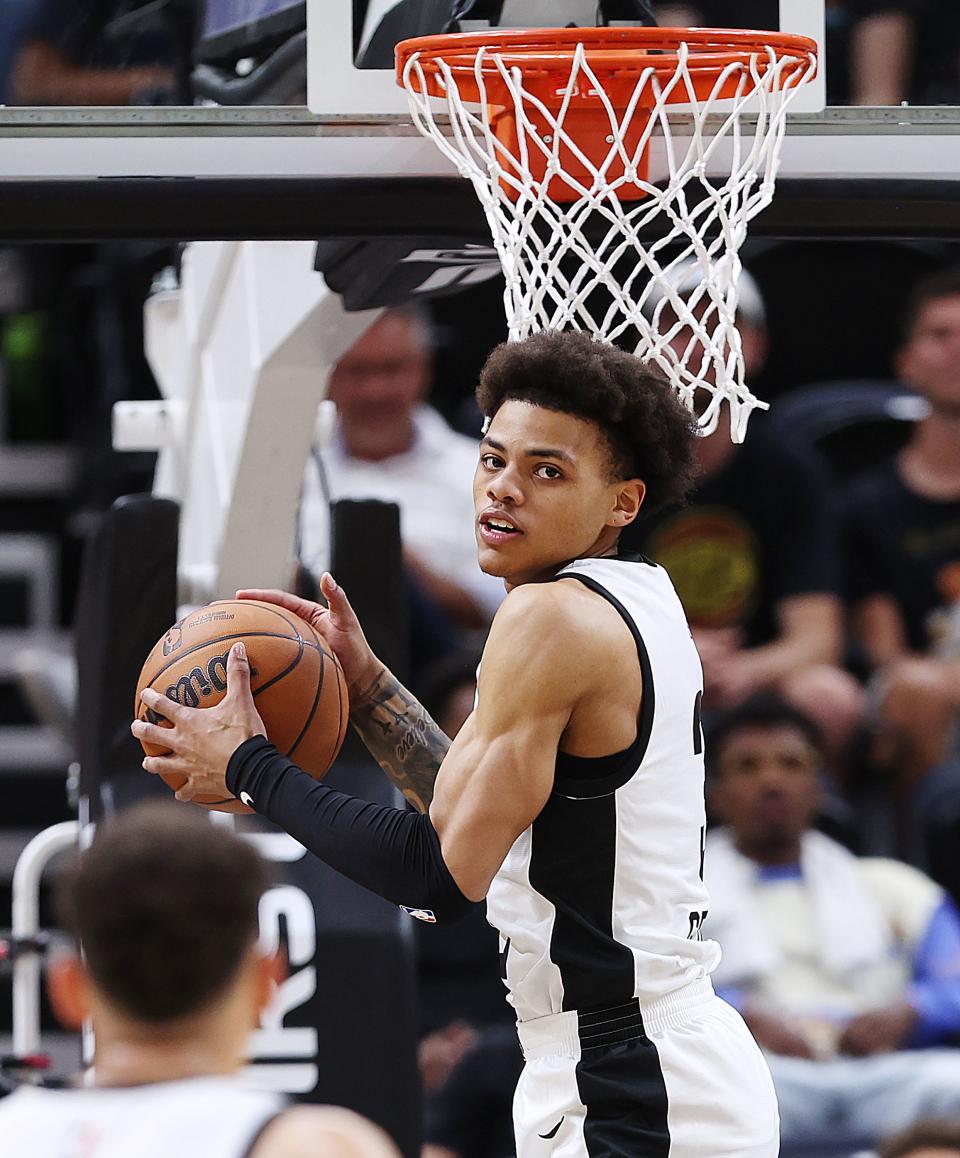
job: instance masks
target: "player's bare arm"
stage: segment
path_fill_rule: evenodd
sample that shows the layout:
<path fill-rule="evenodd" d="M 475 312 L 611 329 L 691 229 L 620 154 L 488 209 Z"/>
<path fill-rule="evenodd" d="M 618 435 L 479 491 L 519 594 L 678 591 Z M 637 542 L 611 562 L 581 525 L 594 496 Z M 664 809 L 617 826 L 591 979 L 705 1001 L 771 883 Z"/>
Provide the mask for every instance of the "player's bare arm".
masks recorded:
<path fill-rule="evenodd" d="M 604 755 L 628 746 L 635 738 L 641 691 L 635 645 L 627 629 L 609 604 L 574 580 L 523 586 L 513 590 L 496 614 L 481 662 L 478 706 L 452 744 L 440 770 L 430 816 L 440 838 L 444 861 L 461 891 L 471 900 L 481 901 L 513 843 L 543 809 L 553 787 L 556 756 L 559 749 L 583 756 Z"/>
<path fill-rule="evenodd" d="M 328 572 L 321 578 L 321 591 L 327 601 L 327 608 L 285 592 L 273 590 L 243 590 L 237 597 L 273 602 L 290 610 L 311 624 L 325 639 L 337 655 L 347 680 L 351 708 L 350 719 L 353 726 L 383 770 L 410 803 L 423 813 L 429 809 L 439 767 L 451 743 L 423 707 L 373 653 L 346 595 Z"/>
<path fill-rule="evenodd" d="M 450 746 L 450 741 L 415 697 L 385 666 L 363 692 L 359 704 L 351 707 L 351 723 L 383 770 L 410 803 L 424 813 L 428 810 L 433 799 L 435 782 L 442 762 Z"/>

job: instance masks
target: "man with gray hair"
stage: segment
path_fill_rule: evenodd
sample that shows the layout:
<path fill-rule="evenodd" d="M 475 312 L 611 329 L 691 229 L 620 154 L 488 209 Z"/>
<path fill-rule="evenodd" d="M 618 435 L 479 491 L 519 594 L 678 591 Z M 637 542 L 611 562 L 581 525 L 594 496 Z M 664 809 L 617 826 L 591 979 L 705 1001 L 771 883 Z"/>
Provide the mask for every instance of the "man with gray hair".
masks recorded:
<path fill-rule="evenodd" d="M 329 378 L 329 398 L 337 405 L 338 427 L 331 446 L 314 452 L 305 475 L 300 524 L 302 562 L 318 576 L 330 564 L 326 554 L 329 537 L 327 499 L 376 499 L 399 504 L 405 564 L 422 589 L 463 628 L 482 628 L 488 623 L 504 595 L 502 583 L 482 573 L 477 565 L 473 526 L 472 482 L 479 454 L 477 441 L 455 432 L 425 400 L 431 383 L 432 339 L 429 315 L 415 305 L 386 310 L 340 359 Z"/>

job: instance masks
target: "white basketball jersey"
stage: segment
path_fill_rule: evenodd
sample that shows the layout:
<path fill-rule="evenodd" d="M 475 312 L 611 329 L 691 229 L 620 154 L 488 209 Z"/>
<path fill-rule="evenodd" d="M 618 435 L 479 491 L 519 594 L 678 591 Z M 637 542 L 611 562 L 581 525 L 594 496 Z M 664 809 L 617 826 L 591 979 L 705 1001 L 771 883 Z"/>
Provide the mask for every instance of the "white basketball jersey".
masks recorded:
<path fill-rule="evenodd" d="M 564 1011 L 596 1009 L 631 1001 L 651 1002 L 694 980 L 708 976 L 720 959 L 719 945 L 699 938 L 709 904 L 702 877 L 705 824 L 703 746 L 700 716 L 702 669 L 680 601 L 664 568 L 635 557 L 578 560 L 563 569 L 556 578 L 574 577 L 611 602 L 635 637 L 643 684 L 643 697 L 636 741 L 616 756 L 587 759 L 558 754 L 554 790 L 544 810 L 512 846 L 486 897 L 488 920 L 501 934 L 501 971 L 520 1022 Z"/>
<path fill-rule="evenodd" d="M 127 1087 L 52 1090 L 29 1086 L 20 1087 L 0 1102 L 0 1153 L 6 1158 L 245 1158 L 266 1124 L 285 1107 L 280 1096 L 246 1089 L 237 1078 L 207 1077 Z"/>

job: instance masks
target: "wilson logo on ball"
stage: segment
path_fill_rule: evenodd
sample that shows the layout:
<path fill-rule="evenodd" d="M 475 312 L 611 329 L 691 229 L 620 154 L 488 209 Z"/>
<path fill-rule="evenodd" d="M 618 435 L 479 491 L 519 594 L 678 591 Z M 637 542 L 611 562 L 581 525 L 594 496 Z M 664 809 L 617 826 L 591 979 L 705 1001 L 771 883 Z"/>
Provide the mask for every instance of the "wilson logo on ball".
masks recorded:
<path fill-rule="evenodd" d="M 313 626 L 282 606 L 254 600 L 225 600 L 205 606 L 173 625 L 158 641 L 143 664 L 135 695 L 135 712 L 156 725 L 169 726 L 162 706 L 148 713 L 140 694 L 149 685 L 186 709 L 210 709 L 220 702 L 227 693 L 227 663 L 231 645 L 241 638 L 246 645 L 255 705 L 271 742 L 306 772 L 318 779 L 324 775 L 338 753 L 348 724 L 349 706 L 346 683 L 338 661 Z M 249 812 L 248 804 L 237 799 L 208 795 L 195 798 L 194 804 L 229 812 Z M 174 792 L 185 782 L 182 774 L 160 770 L 159 775 Z M 167 755 L 161 739 L 142 743 L 147 756 Z"/>
<path fill-rule="evenodd" d="M 183 676 L 174 684 L 167 687 L 164 693 L 168 698 L 189 707 L 199 707 L 202 699 L 211 695 L 214 691 L 222 693 L 227 690 L 227 664 L 228 652 L 214 657 L 207 664 L 205 670 L 198 666 Z M 255 679 L 260 673 L 251 665 L 250 672 L 251 679 Z"/>

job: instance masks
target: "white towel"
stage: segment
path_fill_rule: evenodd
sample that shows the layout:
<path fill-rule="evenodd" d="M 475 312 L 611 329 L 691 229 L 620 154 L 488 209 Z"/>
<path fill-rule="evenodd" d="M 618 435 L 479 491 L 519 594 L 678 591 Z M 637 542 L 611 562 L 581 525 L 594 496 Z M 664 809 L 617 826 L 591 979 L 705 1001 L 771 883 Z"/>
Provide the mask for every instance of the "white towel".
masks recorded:
<path fill-rule="evenodd" d="M 842 846 L 820 832 L 810 831 L 802 838 L 801 876 L 810 893 L 818 931 L 820 959 L 825 971 L 838 979 L 849 980 L 854 973 L 887 959 L 893 948 L 890 930 L 876 902 L 864 886 L 857 865 L 857 858 Z M 771 940 L 758 913 L 752 892 L 760 867 L 737 850 L 728 829 L 712 830 L 706 843 L 705 880 L 712 900 L 705 933 L 722 945 L 722 960 L 713 977 L 720 984 L 742 984 L 759 979 L 776 968 L 780 958 L 779 948 Z"/>

